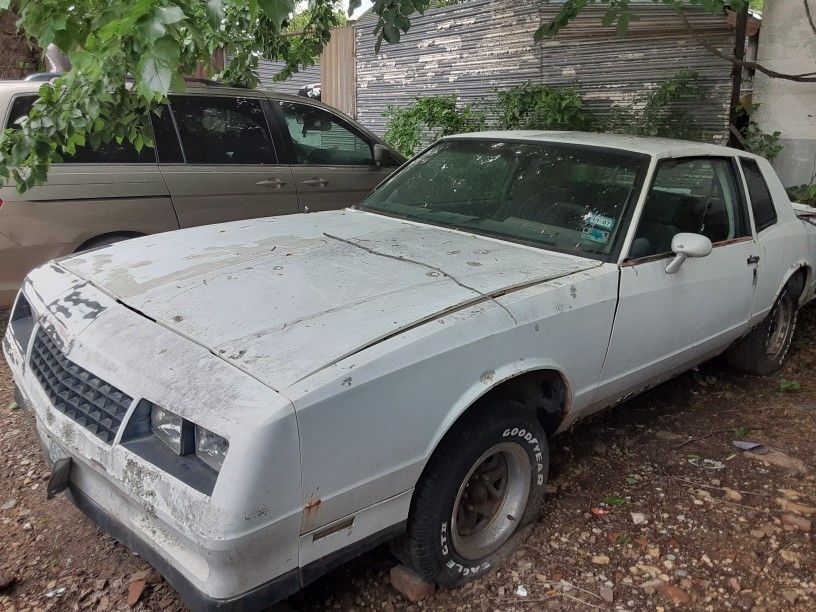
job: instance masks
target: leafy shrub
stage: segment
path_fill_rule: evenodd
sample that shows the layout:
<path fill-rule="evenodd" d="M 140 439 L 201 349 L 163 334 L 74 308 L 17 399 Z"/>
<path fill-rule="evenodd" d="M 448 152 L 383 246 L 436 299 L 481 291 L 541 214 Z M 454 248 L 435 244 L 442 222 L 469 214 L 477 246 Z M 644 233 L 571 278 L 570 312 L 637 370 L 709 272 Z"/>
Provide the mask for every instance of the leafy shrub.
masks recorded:
<path fill-rule="evenodd" d="M 701 131 L 693 119 L 680 105 L 684 102 L 700 100 L 702 93 L 697 82 L 698 74 L 692 70 L 681 70 L 672 76 L 660 81 L 657 87 L 640 97 L 636 106 L 641 108 L 630 113 L 616 113 L 610 116 L 605 126 L 606 131 L 637 135 L 692 139 L 700 139 Z"/>
<path fill-rule="evenodd" d="M 593 114 L 585 108 L 582 96 L 572 88 L 562 87 L 553 87 L 542 84 L 528 83 L 508 90 L 498 92 L 497 113 L 500 126 L 504 129 L 525 129 L 590 130 L 595 123 Z"/>
<path fill-rule="evenodd" d="M 744 148 L 748 151 L 762 156 L 771 161 L 783 150 L 784 146 L 779 143 L 781 133 L 778 130 L 770 134 L 764 133 L 754 121 L 750 119 L 754 112 L 759 108 L 760 104 L 753 104 L 748 107 L 742 106 L 736 107 L 737 115 L 742 119 L 737 123 L 743 123 L 744 127 L 740 129 L 738 139 Z"/>
<path fill-rule="evenodd" d="M 386 141 L 406 156 L 412 156 L 424 139 L 432 141 L 444 136 L 457 133 L 479 131 L 485 128 L 486 120 L 484 113 L 475 109 L 469 104 L 459 107 L 455 96 L 417 98 L 411 105 L 401 108 L 390 106 L 386 108 L 385 116 L 390 117 L 385 134 Z"/>
<path fill-rule="evenodd" d="M 805 184 L 801 185 L 789 187 L 787 189 L 788 195 L 792 201 L 812 206 L 816 206 L 816 184 Z"/>

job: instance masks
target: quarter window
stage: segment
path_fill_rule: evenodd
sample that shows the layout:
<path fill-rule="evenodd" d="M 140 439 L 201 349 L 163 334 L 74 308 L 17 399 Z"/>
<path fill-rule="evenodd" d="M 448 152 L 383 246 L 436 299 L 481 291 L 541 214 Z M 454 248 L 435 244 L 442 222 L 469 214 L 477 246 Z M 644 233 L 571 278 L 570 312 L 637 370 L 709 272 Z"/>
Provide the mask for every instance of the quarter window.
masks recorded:
<path fill-rule="evenodd" d="M 753 159 L 741 158 L 740 161 L 747 185 L 757 233 L 773 225 L 778 221 L 773 200 L 758 164 Z"/>
<path fill-rule="evenodd" d="M 293 103 L 279 102 L 284 121 L 285 135 L 290 137 L 297 164 L 332 165 L 374 165 L 372 144 L 352 131 L 331 114 L 317 107 Z"/>
<path fill-rule="evenodd" d="M 62 155 L 63 163 L 94 163 L 98 164 L 149 163 L 155 163 L 155 149 L 144 146 L 141 151 L 137 152 L 134 146 L 126 140 L 121 144 L 114 142 L 102 144 L 96 149 L 89 145 L 78 147 L 73 155 L 66 154 Z M 7 126 L 13 129 L 19 127 L 18 121 L 28 115 L 38 96 L 18 96 L 12 104 Z"/>
<path fill-rule="evenodd" d="M 270 132 L 260 101 L 252 98 L 172 96 L 171 104 L 188 164 L 222 165 L 227 164 L 276 164 L 277 160 Z"/>
<path fill-rule="evenodd" d="M 738 192 L 732 164 L 729 160 L 717 158 L 663 160 L 658 167 L 640 219 L 634 242 L 630 254 L 630 259 L 671 252 L 671 240 L 676 234 L 685 232 L 705 235 L 714 243 L 742 237 L 750 234 L 743 205 Z"/>

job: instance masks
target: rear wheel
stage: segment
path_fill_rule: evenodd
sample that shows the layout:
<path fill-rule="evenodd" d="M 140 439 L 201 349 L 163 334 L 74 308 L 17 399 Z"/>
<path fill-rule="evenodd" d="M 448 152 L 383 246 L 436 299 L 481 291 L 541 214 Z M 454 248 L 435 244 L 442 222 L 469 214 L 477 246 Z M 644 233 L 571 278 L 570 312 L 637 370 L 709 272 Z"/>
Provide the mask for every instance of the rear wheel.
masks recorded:
<path fill-rule="evenodd" d="M 140 236 L 137 234 L 107 234 L 109 235 L 100 236 L 89 240 L 82 244 L 76 251 L 77 253 L 107 246 L 135 237 Z"/>
<path fill-rule="evenodd" d="M 526 538 L 537 515 L 544 494 L 549 464 L 549 453 L 545 433 L 537 418 L 516 401 L 495 401 L 477 408 L 454 426 L 431 459 L 415 492 L 406 534 L 396 545 L 396 551 L 401 560 L 426 580 L 450 587 L 459 586 L 487 572 Z"/>
<path fill-rule="evenodd" d="M 779 369 L 782 365 L 792 342 L 798 315 L 798 303 L 803 287 L 802 278 L 797 275 L 786 284 L 770 312 L 763 321 L 726 353 L 726 361 L 730 367 L 740 372 L 757 375 L 768 375 Z"/>

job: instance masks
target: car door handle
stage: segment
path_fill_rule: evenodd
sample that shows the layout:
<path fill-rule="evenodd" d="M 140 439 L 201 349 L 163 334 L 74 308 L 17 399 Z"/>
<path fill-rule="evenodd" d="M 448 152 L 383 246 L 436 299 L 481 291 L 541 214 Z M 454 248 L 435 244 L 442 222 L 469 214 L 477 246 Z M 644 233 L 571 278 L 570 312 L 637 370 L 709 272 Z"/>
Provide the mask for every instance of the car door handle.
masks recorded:
<path fill-rule="evenodd" d="M 256 185 L 258 186 L 271 187 L 269 188 L 279 189 L 285 186 L 286 182 L 282 181 L 278 178 L 263 180 L 256 182 Z"/>
<path fill-rule="evenodd" d="M 747 263 L 748 265 L 752 265 L 756 264 L 760 261 L 760 257 L 757 255 L 752 255 L 747 258 Z"/>
<path fill-rule="evenodd" d="M 309 186 L 313 186 L 320 187 L 326 186 L 329 182 L 326 178 L 312 178 L 304 181 L 303 180 L 301 184 Z"/>

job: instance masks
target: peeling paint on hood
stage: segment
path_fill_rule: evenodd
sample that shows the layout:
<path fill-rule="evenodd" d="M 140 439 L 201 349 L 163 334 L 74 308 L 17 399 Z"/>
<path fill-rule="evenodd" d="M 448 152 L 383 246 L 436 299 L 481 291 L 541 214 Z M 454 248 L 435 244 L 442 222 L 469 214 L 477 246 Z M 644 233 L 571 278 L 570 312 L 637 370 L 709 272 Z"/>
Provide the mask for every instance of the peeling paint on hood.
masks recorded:
<path fill-rule="evenodd" d="M 282 390 L 318 370 L 398 332 L 454 308 L 487 299 L 503 292 L 598 266 L 599 262 L 362 212 L 349 210 L 261 219 L 200 227 L 137 239 L 61 260 L 60 265 L 136 310 L 204 346 L 275 389 Z"/>

